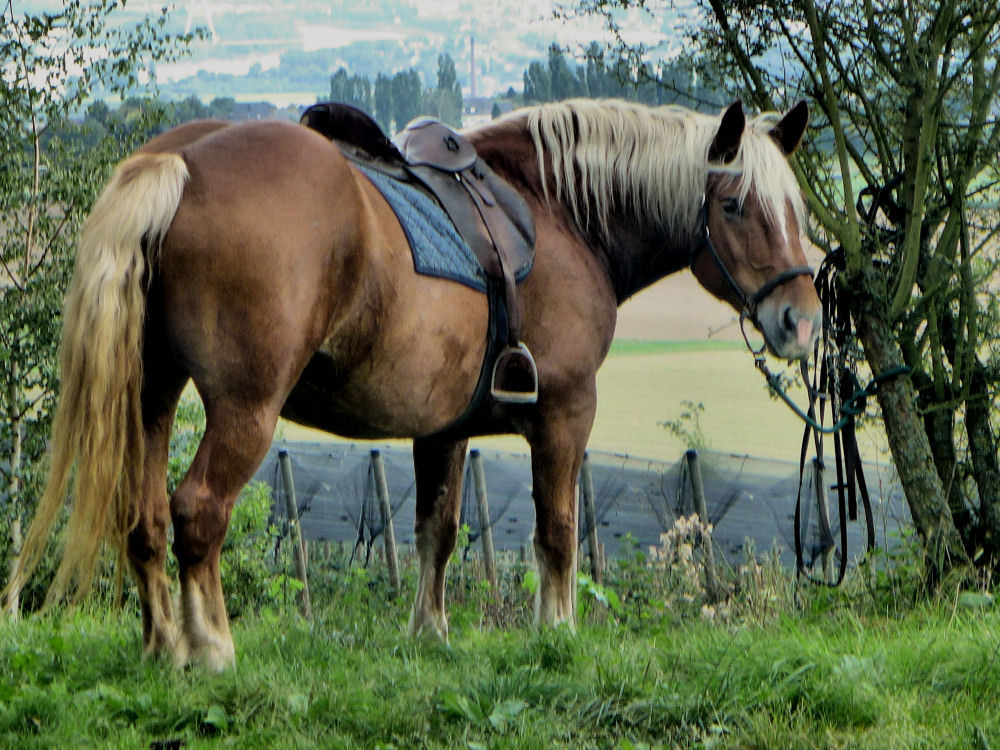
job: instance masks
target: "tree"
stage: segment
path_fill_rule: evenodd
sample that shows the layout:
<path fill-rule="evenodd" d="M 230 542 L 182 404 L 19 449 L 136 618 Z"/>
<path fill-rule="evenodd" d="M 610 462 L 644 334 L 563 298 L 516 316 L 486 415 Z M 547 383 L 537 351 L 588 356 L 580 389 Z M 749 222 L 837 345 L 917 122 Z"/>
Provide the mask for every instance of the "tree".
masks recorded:
<path fill-rule="evenodd" d="M 9 1 L 2 10 L 3 35 L 0 39 L 0 341 L 0 493 L 10 545 L 2 545 L 11 571 L 18 563 L 23 522 L 38 494 L 51 410 L 58 379 L 56 356 L 62 296 L 72 264 L 72 243 L 97 189 L 130 142 L 129 134 L 148 134 L 148 119 L 141 113 L 126 128 L 110 134 L 103 127 L 113 120 L 107 107 L 94 102 L 90 107 L 95 138 L 81 137 L 82 129 L 69 119 L 97 94 L 121 95 L 139 86 L 140 75 L 151 60 L 171 59 L 190 37 L 165 33 L 166 16 L 148 17 L 132 26 L 118 25 L 114 16 L 121 6 L 116 0 L 72 0 L 53 13 L 18 10 Z M 18 599 L 4 603 L 8 612 L 18 612 Z"/>
<path fill-rule="evenodd" d="M 209 110 L 195 95 L 192 95 L 180 101 L 173 104 L 173 114 L 172 121 L 179 123 L 186 122 L 191 120 L 209 117 Z M 109 117 L 104 121 L 106 122 L 111 118 Z M 88 117 L 91 111 L 88 110 Z"/>
<path fill-rule="evenodd" d="M 605 58 L 604 49 L 596 42 L 592 42 L 585 51 L 585 65 L 580 72 L 583 87 L 589 97 L 594 98 L 603 98 L 620 96 L 623 88 L 622 80 L 620 80 L 616 71 L 609 68 Z"/>
<path fill-rule="evenodd" d="M 523 76 L 524 86 L 524 97 L 525 103 L 540 103 L 552 101 L 552 93 L 551 78 L 547 67 L 538 62 L 532 62 Z"/>
<path fill-rule="evenodd" d="M 342 67 L 330 78 L 330 100 L 348 104 L 367 112 L 372 112 L 373 102 L 371 84 L 368 78 L 358 75 L 349 75 L 346 69 Z"/>
<path fill-rule="evenodd" d="M 231 117 L 235 108 L 235 98 L 231 97 L 216 97 L 212 99 L 207 107 L 208 111 L 208 116 L 221 119 L 227 119 Z"/>
<path fill-rule="evenodd" d="M 394 129 L 398 131 L 405 127 L 410 121 L 422 114 L 423 96 L 421 79 L 419 73 L 412 68 L 408 70 L 396 73 L 392 80 L 392 118 L 394 122 Z"/>
<path fill-rule="evenodd" d="M 453 59 L 447 54 L 438 56 L 437 86 L 432 96 L 434 106 L 431 111 L 443 121 L 455 127 L 461 127 L 463 100 L 461 87 L 458 80 Z"/>
<path fill-rule="evenodd" d="M 379 72 L 375 81 L 373 98 L 374 108 L 374 117 L 384 132 L 391 132 L 393 116 L 393 92 L 392 79 Z"/>
<path fill-rule="evenodd" d="M 915 523 L 929 553 L 930 571 L 936 576 L 973 559 L 995 570 L 1000 560 L 1000 472 L 997 429 L 993 422 L 1000 372 L 992 330 L 998 321 L 996 301 L 988 289 L 996 280 L 997 207 L 1000 202 L 1000 9 L 995 4 L 958 0 L 904 3 L 869 0 L 857 3 L 775 0 L 756 3 L 698 0 L 703 16 L 691 40 L 692 48 L 726 76 L 730 91 L 739 90 L 761 109 L 783 109 L 800 96 L 811 100 L 815 129 L 794 165 L 814 220 L 811 237 L 824 250 L 843 249 L 842 289 L 853 295 L 853 312 L 865 361 L 874 374 L 905 363 L 913 375 L 884 382 L 876 393 L 889 444 Z"/>
<path fill-rule="evenodd" d="M 567 62 L 562 48 L 556 44 L 552 44 L 549 49 L 547 65 L 551 90 L 552 101 L 559 101 L 584 95 L 584 91 L 578 78 Z"/>

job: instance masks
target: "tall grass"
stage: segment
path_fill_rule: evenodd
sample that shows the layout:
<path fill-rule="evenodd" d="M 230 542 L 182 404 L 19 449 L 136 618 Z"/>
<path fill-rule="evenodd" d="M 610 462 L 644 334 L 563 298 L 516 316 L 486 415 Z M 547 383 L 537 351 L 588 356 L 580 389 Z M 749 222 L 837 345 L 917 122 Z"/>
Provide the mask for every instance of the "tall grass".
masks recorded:
<path fill-rule="evenodd" d="M 533 575 L 522 561 L 505 560 L 496 591 L 482 584 L 471 561 L 451 566 L 451 645 L 409 638 L 404 632 L 410 598 L 392 597 L 381 566 L 348 565 L 348 550 L 311 563 L 314 619 L 307 623 L 296 614 L 293 592 L 274 592 L 239 574 L 229 577 L 238 657 L 236 668 L 216 675 L 195 667 L 179 673 L 162 660 L 139 661 L 140 633 L 134 602 L 121 609 L 96 599 L 81 610 L 0 623 L 0 747 L 399 747 L 623 747 L 1000 747 L 999 616 L 988 594 L 947 589 L 926 593 L 917 557 L 883 555 L 852 571 L 846 586 L 835 591 L 799 585 L 768 554 L 720 574 L 720 591 L 705 589 L 699 549 L 706 532 L 691 522 L 674 530 L 655 551 L 631 548 L 607 569 L 603 587 L 581 576 L 579 629 L 575 635 L 562 628 L 536 630 L 531 624 Z M 404 591 L 415 590 L 413 559 L 404 555 Z M 281 562 L 268 575 L 284 575 Z"/>

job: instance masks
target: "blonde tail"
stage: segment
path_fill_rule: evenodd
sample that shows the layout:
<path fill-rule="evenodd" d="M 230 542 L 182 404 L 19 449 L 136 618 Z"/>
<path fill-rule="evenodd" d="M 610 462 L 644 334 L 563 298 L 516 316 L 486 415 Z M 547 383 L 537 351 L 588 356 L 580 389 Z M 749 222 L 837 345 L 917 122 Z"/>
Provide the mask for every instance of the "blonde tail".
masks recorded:
<path fill-rule="evenodd" d="M 146 288 L 162 240 L 173 219 L 189 173 L 184 160 L 177 154 L 139 153 L 122 162 L 95 203 L 80 240 L 74 274 L 67 293 L 60 350 L 61 386 L 50 442 L 51 467 L 46 487 L 25 537 L 19 563 L 2 595 L 7 602 L 21 591 L 41 560 L 73 476 L 74 493 L 62 559 L 48 594 L 47 603 L 66 598 L 77 602 L 91 587 L 102 541 L 106 539 L 120 549 L 136 522 L 145 447 L 141 408 L 143 328 Z"/>

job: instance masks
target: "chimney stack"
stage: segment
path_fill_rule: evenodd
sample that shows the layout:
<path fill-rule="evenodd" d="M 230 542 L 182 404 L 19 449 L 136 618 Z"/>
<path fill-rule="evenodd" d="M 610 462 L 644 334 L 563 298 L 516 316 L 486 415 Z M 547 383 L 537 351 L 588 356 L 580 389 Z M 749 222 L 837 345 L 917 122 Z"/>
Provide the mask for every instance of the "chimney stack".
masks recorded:
<path fill-rule="evenodd" d="M 476 95 L 476 77 L 475 54 L 475 44 L 474 37 L 470 36 L 470 99 L 475 99 Z"/>

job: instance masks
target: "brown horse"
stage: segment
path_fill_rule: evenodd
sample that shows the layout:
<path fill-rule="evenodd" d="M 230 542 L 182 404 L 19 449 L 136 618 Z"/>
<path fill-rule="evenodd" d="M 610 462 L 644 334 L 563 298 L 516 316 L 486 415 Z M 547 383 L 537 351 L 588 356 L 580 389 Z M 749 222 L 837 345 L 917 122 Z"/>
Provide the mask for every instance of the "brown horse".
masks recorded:
<path fill-rule="evenodd" d="M 421 570 L 409 629 L 448 637 L 444 597 L 445 568 L 456 542 L 464 457 L 470 435 L 521 433 L 531 448 L 538 570 L 537 620 L 543 624 L 573 622 L 576 540 L 574 487 L 595 414 L 597 370 L 611 345 L 619 303 L 665 275 L 689 266 L 708 291 L 742 309 L 748 305 L 773 354 L 796 359 L 809 353 L 821 322 L 820 304 L 802 265 L 803 203 L 787 160 L 807 126 L 806 107 L 747 121 L 739 104 L 717 117 L 617 102 L 573 101 L 524 109 L 466 134 L 485 161 L 524 195 L 534 214 L 537 236 L 535 268 L 519 286 L 523 338 L 538 363 L 539 394 L 536 404 L 485 403 L 458 429 L 453 425 L 470 403 L 484 359 L 488 310 L 485 296 L 460 284 L 415 274 L 404 232 L 379 192 L 329 141 L 305 127 L 274 122 L 249 123 L 195 122 L 167 131 L 121 163 L 94 206 L 84 232 L 66 303 L 61 361 L 63 383 L 51 441 L 52 474 L 7 593 L 19 590 L 38 562 L 73 475 L 74 499 L 64 554 L 49 598 L 79 597 L 89 588 L 102 539 L 123 545 L 139 586 L 145 653 L 168 652 L 179 665 L 195 659 L 219 669 L 235 659 L 219 572 L 219 555 L 235 498 L 267 452 L 279 415 L 350 438 L 412 437 L 416 482 L 416 535 Z M 203 399 L 208 424 L 193 463 L 171 499 L 164 490 L 169 437 L 180 393 L 190 379 Z M 173 613 L 165 561 L 168 527 L 172 522 L 180 582 L 178 618 Z"/>

